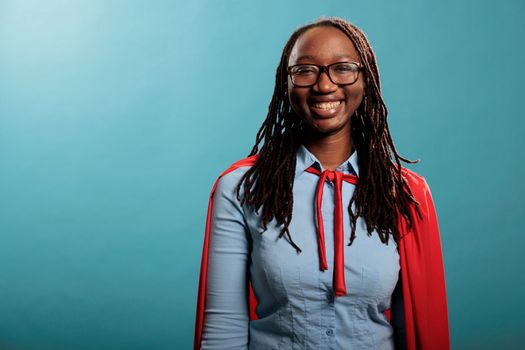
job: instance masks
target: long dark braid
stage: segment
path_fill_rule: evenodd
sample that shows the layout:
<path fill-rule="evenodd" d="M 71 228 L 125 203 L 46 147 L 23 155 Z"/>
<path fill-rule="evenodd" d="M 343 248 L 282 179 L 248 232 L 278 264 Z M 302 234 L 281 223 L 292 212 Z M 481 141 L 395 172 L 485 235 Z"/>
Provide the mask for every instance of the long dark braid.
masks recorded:
<path fill-rule="evenodd" d="M 396 241 L 401 237 L 397 226 L 399 214 L 407 220 L 410 228 L 415 220 L 410 213 L 410 205 L 417 203 L 401 173 L 401 161 L 408 163 L 416 163 L 400 156 L 395 148 L 387 123 L 387 108 L 381 96 L 379 73 L 374 53 L 364 33 L 354 25 L 342 19 L 330 17 L 322 19 L 297 29 L 291 36 L 285 46 L 276 72 L 275 87 L 267 116 L 257 134 L 255 144 L 249 155 L 259 154 L 256 162 L 243 176 L 237 187 L 237 196 L 240 200 L 240 188 L 244 185 L 244 195 L 240 203 L 248 203 L 258 212 L 262 206 L 262 220 L 263 230 L 267 230 L 267 224 L 274 218 L 282 227 L 279 238 L 285 235 L 291 244 L 298 252 L 302 252 L 292 239 L 288 228 L 292 218 L 293 200 L 293 189 L 296 160 L 296 153 L 301 142 L 300 118 L 296 116 L 290 105 L 287 93 L 287 71 L 289 55 L 298 37 L 308 29 L 319 26 L 331 26 L 340 29 L 352 40 L 364 67 L 365 91 L 363 101 L 351 119 L 351 135 L 353 144 L 357 152 L 360 172 L 359 181 L 348 206 L 352 230 L 349 245 L 355 240 L 356 221 L 359 216 L 364 218 L 369 236 L 375 228 L 383 244 L 387 244 L 391 233 Z M 351 209 L 354 202 L 356 209 L 355 214 Z M 422 216 L 417 206 L 417 215 Z"/>

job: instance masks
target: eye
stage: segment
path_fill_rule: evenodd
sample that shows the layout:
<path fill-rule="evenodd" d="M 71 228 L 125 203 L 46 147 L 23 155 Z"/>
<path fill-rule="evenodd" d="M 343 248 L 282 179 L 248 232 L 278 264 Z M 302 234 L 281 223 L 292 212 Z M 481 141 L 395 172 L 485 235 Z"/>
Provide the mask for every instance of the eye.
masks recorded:
<path fill-rule="evenodd" d="M 358 70 L 358 66 L 356 64 L 352 63 L 340 63 L 333 66 L 332 65 L 332 70 L 336 73 L 340 74 L 353 73 L 357 71 Z"/>
<path fill-rule="evenodd" d="M 317 74 L 317 67 L 309 65 L 302 65 L 300 66 L 296 66 L 292 68 L 291 72 L 295 75 L 313 75 Z"/>

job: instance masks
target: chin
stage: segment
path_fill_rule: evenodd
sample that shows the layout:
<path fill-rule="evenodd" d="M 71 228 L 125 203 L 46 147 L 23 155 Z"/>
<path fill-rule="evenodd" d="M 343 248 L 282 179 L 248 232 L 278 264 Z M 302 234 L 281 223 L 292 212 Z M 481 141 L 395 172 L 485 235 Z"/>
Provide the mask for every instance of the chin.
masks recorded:
<path fill-rule="evenodd" d="M 344 129 L 347 123 L 326 123 L 326 121 L 321 121 L 323 122 L 318 122 L 308 123 L 308 129 L 305 131 L 312 136 L 323 136 L 333 134 L 338 132 Z"/>
<path fill-rule="evenodd" d="M 341 118 L 333 117 L 335 118 L 323 119 L 316 119 L 309 125 L 313 130 L 323 134 L 327 134 L 337 132 L 345 128 L 349 124 L 349 120 L 341 120 Z"/>

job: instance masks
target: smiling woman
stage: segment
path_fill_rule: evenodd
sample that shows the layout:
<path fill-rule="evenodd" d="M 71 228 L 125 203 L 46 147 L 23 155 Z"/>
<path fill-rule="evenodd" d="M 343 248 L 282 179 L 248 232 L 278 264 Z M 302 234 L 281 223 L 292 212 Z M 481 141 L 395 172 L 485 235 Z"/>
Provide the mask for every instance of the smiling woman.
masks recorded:
<path fill-rule="evenodd" d="M 364 85 L 359 56 L 350 39 L 341 31 L 334 27 L 319 26 L 312 28 L 299 37 L 292 49 L 289 59 L 289 76 L 288 93 L 290 97 L 290 104 L 297 115 L 301 115 L 303 119 L 314 133 L 327 134 L 337 134 L 350 141 L 350 119 L 361 103 L 364 93 Z M 344 142 L 349 147 L 351 142 Z M 342 153 L 349 153 L 348 149 Z"/>
<path fill-rule="evenodd" d="M 267 117 L 257 135 L 256 143 L 248 157 L 235 163 L 222 174 L 214 185 L 210 198 L 201 270 L 195 334 L 195 349 L 340 349 L 353 348 L 374 349 L 445 350 L 449 348 L 449 339 L 445 284 L 438 225 L 430 191 L 423 177 L 401 166 L 401 161 L 413 163 L 397 153 L 388 128 L 386 107 L 382 98 L 375 55 L 362 31 L 342 18 L 327 18 L 302 27 L 292 34 L 284 48 L 277 71 L 275 88 Z"/>

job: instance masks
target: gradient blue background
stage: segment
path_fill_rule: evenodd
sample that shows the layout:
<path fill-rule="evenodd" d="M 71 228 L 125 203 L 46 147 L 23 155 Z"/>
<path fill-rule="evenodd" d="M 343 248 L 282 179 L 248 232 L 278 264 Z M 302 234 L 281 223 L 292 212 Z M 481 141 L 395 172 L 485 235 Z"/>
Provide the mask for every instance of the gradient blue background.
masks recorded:
<path fill-rule="evenodd" d="M 525 285 L 523 269 L 525 196 L 524 127 L 525 1 L 517 1 L 246 1 L 0 1 L 0 349 L 82 350 L 87 349 L 190 349 L 192 341 L 197 283 L 208 194 L 217 173 L 249 152 L 272 95 L 274 73 L 284 43 L 295 28 L 324 14 L 346 17 L 365 31 L 377 54 L 392 133 L 401 154 L 423 162 L 409 167 L 425 176 L 432 189 L 440 221 L 448 289 L 452 342 L 455 349 L 519 349 L 525 334 Z"/>

